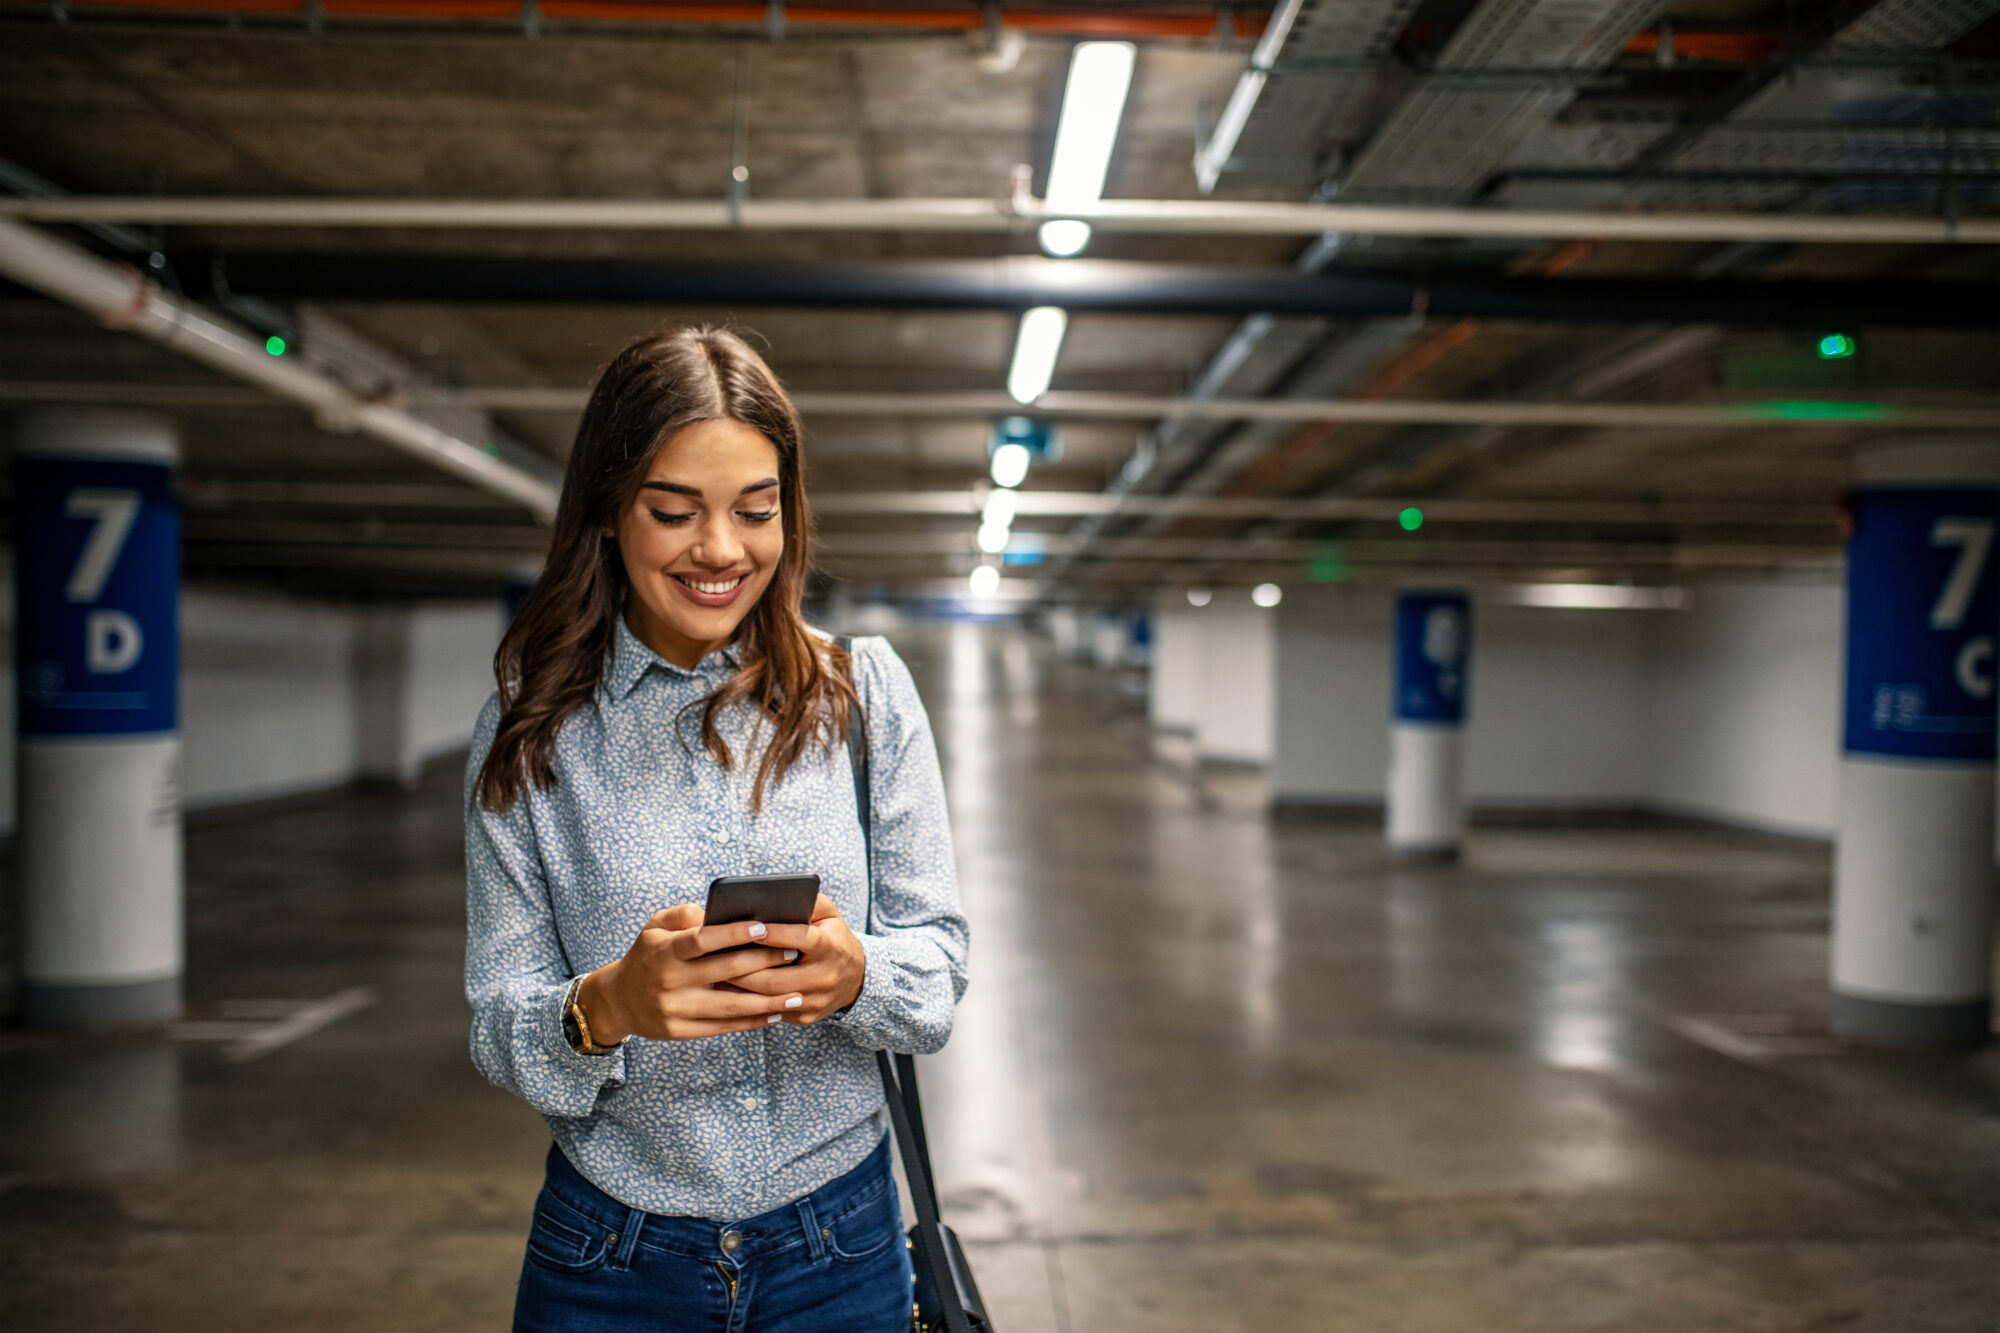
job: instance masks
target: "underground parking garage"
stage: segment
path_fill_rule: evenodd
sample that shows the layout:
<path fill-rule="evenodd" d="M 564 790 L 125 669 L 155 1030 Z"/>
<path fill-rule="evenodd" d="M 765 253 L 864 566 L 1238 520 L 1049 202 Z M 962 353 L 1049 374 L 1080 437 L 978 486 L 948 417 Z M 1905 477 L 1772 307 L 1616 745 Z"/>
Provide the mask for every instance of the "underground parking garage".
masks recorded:
<path fill-rule="evenodd" d="M 2000 1060 L 1994 1055 L 1995 636 L 2000 633 L 2000 4 L 1566 0 L 660 5 L 637 0 L 71 0 L 0 5 L 0 404 L 9 657 L 0 806 L 0 1325 L 25 1329 L 780 1329 L 1981 1330 L 2000 1320 Z"/>

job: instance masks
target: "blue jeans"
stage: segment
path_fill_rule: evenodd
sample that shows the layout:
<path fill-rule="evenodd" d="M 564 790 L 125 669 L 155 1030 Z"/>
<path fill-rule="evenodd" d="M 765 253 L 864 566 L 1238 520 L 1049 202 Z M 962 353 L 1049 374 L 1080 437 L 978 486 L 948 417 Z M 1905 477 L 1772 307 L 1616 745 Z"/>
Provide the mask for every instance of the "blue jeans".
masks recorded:
<path fill-rule="evenodd" d="M 907 1333 L 911 1326 L 912 1282 L 886 1137 L 863 1163 L 805 1198 L 746 1220 L 725 1222 L 651 1214 L 616 1201 L 583 1178 L 558 1148 L 552 1146 L 527 1245 L 514 1316 L 515 1333 L 616 1333 L 641 1329 L 666 1333 Z"/>

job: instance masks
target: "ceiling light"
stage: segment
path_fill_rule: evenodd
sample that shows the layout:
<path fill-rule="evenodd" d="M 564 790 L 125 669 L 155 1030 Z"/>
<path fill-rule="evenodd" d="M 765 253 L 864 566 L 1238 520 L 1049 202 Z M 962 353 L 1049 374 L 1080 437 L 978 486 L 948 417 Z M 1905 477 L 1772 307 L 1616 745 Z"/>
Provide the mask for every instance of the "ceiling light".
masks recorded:
<path fill-rule="evenodd" d="M 1073 50 L 1044 198 L 1051 211 L 1084 210 L 1094 206 L 1101 197 L 1134 68 L 1137 47 L 1128 42 L 1082 42 Z M 1090 237 L 1089 224 L 1070 218 L 1045 224 L 1039 236 L 1047 253 L 1065 258 L 1080 252 Z"/>
<path fill-rule="evenodd" d="M 982 524 L 1004 527 L 1010 525 L 1017 513 L 1018 500 L 1016 493 L 1010 490 L 997 490 L 988 495 L 981 517 Z"/>
<path fill-rule="evenodd" d="M 982 564 L 971 571 L 969 582 L 970 590 L 976 598 L 991 598 L 997 593 L 1001 579 L 1000 570 L 996 566 Z"/>
<path fill-rule="evenodd" d="M 999 487 L 1009 488 L 1018 486 L 1024 481 L 1029 469 L 1032 455 L 1024 445 L 1009 442 L 994 450 L 991 460 L 991 474 L 993 482 Z"/>
<path fill-rule="evenodd" d="M 1009 394 L 1021 403 L 1031 403 L 1048 389 L 1066 329 L 1067 313 L 1059 307 L 1045 306 L 1028 309 L 1022 316 L 1007 385 Z"/>
<path fill-rule="evenodd" d="M 1272 583 L 1258 584 L 1252 591 L 1251 598 L 1255 605 L 1265 608 L 1275 607 L 1282 599 L 1282 591 L 1278 584 Z"/>
<path fill-rule="evenodd" d="M 988 554 L 1001 554 L 1006 550 L 1011 536 L 1009 528 L 1004 524 L 983 523 L 977 530 L 976 541 L 980 550 Z"/>
<path fill-rule="evenodd" d="M 1686 608 L 1690 600 L 1687 589 L 1678 586 L 1648 587 L 1612 584 L 1568 583 L 1522 584 L 1506 591 L 1505 600 L 1517 605 L 1570 609 L 1630 609 L 1675 610 Z"/>
<path fill-rule="evenodd" d="M 1208 605 L 1212 598 L 1212 591 L 1206 588 L 1189 588 L 1186 594 L 1187 600 L 1191 606 L 1198 608 Z"/>
<path fill-rule="evenodd" d="M 1093 232 L 1089 223 L 1076 219 L 1052 219 L 1041 224 L 1037 235 L 1044 252 L 1053 257 L 1065 258 L 1075 256 L 1085 248 Z"/>

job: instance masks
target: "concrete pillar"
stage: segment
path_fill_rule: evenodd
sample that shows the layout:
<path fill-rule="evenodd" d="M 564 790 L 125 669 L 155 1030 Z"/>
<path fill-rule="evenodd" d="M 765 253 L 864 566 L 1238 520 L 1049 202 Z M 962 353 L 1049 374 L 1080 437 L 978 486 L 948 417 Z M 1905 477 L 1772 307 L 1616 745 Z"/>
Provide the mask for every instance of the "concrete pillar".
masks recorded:
<path fill-rule="evenodd" d="M 1943 441 L 1866 451 L 1857 458 L 1849 540 L 1845 706 L 1832 948 L 1833 1027 L 1841 1035 L 1899 1045 L 1956 1046 L 1981 1043 L 1989 1034 L 1995 865 L 1995 635 L 2000 626 L 2000 594 L 1993 575 L 1995 530 L 2000 524 L 2000 443 Z"/>
<path fill-rule="evenodd" d="M 23 417 L 16 432 L 15 487 L 21 909 L 19 985 L 21 1019 L 35 1026 L 93 1026 L 166 1020 L 181 1011 L 184 931 L 178 682 L 179 517 L 171 483 L 178 450 L 170 425 L 150 417 L 96 410 L 50 410 Z"/>
<path fill-rule="evenodd" d="M 1196 615 L 1199 673 L 1196 697 L 1195 731 L 1197 752 L 1201 759 L 1268 766 L 1274 756 L 1276 717 L 1276 610 L 1255 606 L 1243 591 L 1218 591 L 1212 604 L 1199 610 Z"/>
<path fill-rule="evenodd" d="M 1463 743 L 1471 626 L 1469 597 L 1460 591 L 1410 591 L 1398 596 L 1395 619 L 1397 669 L 1386 793 L 1386 837 L 1392 854 L 1411 860 L 1452 860 L 1461 852 L 1465 821 Z"/>
<path fill-rule="evenodd" d="M 1179 593 L 1165 594 L 1155 617 L 1155 631 L 1149 670 L 1149 714 L 1152 725 L 1163 731 L 1192 733 L 1199 718 L 1201 660 L 1196 608 L 1189 607 Z M 1164 600 L 1168 596 L 1181 603 L 1176 607 Z"/>

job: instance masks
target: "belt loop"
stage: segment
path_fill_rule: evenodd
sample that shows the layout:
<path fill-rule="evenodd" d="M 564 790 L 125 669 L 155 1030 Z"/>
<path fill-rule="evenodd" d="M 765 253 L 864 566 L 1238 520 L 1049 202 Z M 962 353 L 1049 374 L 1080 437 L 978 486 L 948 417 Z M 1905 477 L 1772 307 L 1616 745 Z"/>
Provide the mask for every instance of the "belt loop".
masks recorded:
<path fill-rule="evenodd" d="M 629 1206 L 626 1222 L 622 1229 L 616 1253 L 616 1266 L 621 1270 L 629 1268 L 647 1215 L 643 1210 Z"/>
<path fill-rule="evenodd" d="M 826 1247 L 824 1238 L 809 1197 L 798 1200 L 797 1207 L 801 1225 L 804 1232 L 811 1260 L 816 1264 L 826 1260 Z"/>

